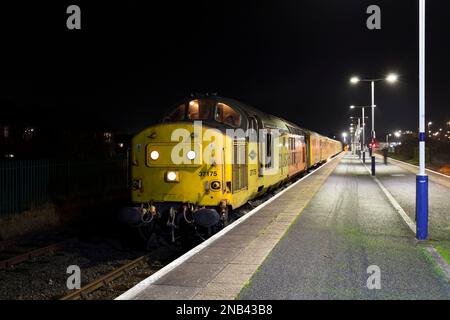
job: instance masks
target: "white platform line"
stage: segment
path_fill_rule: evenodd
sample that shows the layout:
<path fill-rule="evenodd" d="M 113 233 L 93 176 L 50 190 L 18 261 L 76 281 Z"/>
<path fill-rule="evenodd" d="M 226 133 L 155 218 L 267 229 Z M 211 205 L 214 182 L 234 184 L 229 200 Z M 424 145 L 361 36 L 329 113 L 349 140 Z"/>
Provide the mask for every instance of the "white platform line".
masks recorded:
<path fill-rule="evenodd" d="M 175 260 L 147 278 L 143 280 L 133 287 L 115 299 L 116 300 L 130 300 L 145 289 L 148 286 L 152 284 L 161 278 L 193 256 L 230 231 L 245 221 L 260 210 L 305 179 L 311 175 L 319 171 L 334 160 L 338 159 L 337 156 L 328 161 L 317 169 L 303 177 L 258 206 L 219 232 L 198 245 Z"/>
<path fill-rule="evenodd" d="M 408 226 L 415 235 L 416 233 L 416 225 L 410 218 L 395 199 L 392 195 L 383 185 L 376 176 L 372 176 L 371 174 L 371 170 L 364 164 L 365 168 L 368 170 L 369 174 L 374 180 L 378 185 L 386 196 L 394 208 L 400 215 L 404 221 Z"/>
<path fill-rule="evenodd" d="M 416 234 L 416 225 L 405 212 L 398 203 L 393 197 L 387 189 L 381 183 L 377 177 L 371 176 L 373 178 L 385 194 L 390 201 L 393 206 L 400 215 L 411 230 Z M 450 267 L 448 264 L 432 245 L 427 245 L 426 249 L 431 255 L 435 261 L 440 267 L 447 278 L 448 281 L 450 281 Z M 370 175 L 371 175 L 371 170 L 364 164 Z M 404 162 L 393 159 L 393 160 L 404 163 Z M 431 171 L 435 173 L 437 172 Z"/>
<path fill-rule="evenodd" d="M 402 161 L 389 157 L 389 160 L 396 162 L 398 162 L 402 164 L 408 165 L 415 168 L 419 169 L 419 166 L 414 165 L 406 162 Z M 433 174 L 439 175 L 448 179 L 450 179 L 450 176 L 446 175 L 436 171 L 429 169 L 427 169 L 425 170 Z M 381 157 L 380 155 L 377 156 Z"/>

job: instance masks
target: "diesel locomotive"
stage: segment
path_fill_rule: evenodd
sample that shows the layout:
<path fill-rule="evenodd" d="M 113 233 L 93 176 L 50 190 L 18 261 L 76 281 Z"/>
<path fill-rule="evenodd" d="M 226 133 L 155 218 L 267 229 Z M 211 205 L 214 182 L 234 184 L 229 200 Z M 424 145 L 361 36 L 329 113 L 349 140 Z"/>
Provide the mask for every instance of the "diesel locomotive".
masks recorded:
<path fill-rule="evenodd" d="M 138 227 L 141 233 L 147 238 L 156 233 L 165 234 L 174 242 L 194 234 L 200 237 L 208 236 L 229 223 L 231 219 L 230 213 L 253 199 L 278 187 L 332 157 L 342 151 L 341 143 L 285 120 L 263 112 L 236 100 L 212 95 L 196 95 L 187 98 L 180 102 L 157 124 L 146 128 L 132 138 L 130 158 L 131 170 L 131 197 L 132 205 L 124 210 L 122 214 L 126 221 Z"/>

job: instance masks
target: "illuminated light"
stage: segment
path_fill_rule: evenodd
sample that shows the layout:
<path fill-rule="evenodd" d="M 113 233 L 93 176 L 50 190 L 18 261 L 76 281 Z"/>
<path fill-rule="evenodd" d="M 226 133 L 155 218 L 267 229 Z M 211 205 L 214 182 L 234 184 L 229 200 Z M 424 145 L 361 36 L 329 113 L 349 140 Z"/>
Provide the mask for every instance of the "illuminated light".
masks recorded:
<path fill-rule="evenodd" d="M 166 176 L 168 181 L 176 181 L 177 177 L 177 176 L 176 172 L 172 171 L 168 171 Z"/>
<path fill-rule="evenodd" d="M 430 122 L 432 121 L 428 122 L 428 126 L 432 125 L 432 122 Z"/>
<path fill-rule="evenodd" d="M 397 81 L 398 79 L 398 75 L 394 74 L 389 74 L 386 78 L 387 81 L 391 83 L 393 83 Z"/>
<path fill-rule="evenodd" d="M 354 109 L 355 107 L 356 106 L 352 105 L 351 104 L 350 109 Z M 352 116 L 351 118 L 353 118 Z"/>
<path fill-rule="evenodd" d="M 399 131 L 398 131 L 394 133 L 395 135 L 395 137 L 399 138 L 401 136 L 401 132 Z"/>
<path fill-rule="evenodd" d="M 190 150 L 189 152 L 188 150 L 187 157 L 190 161 L 191 160 L 195 159 L 196 155 L 195 151 Z"/>
<path fill-rule="evenodd" d="M 118 146 L 121 148 L 125 147 L 124 146 L 124 144 L 122 143 L 118 143 Z"/>
<path fill-rule="evenodd" d="M 345 131 L 343 134 L 342 132 L 342 137 L 346 138 L 347 137 L 347 133 Z"/>
<path fill-rule="evenodd" d="M 357 77 L 355 76 L 351 78 L 350 81 L 352 84 L 355 84 L 359 82 L 361 80 Z"/>
<path fill-rule="evenodd" d="M 153 150 L 150 154 L 151 159 L 153 160 L 157 160 L 159 157 L 159 152 L 155 150 Z"/>

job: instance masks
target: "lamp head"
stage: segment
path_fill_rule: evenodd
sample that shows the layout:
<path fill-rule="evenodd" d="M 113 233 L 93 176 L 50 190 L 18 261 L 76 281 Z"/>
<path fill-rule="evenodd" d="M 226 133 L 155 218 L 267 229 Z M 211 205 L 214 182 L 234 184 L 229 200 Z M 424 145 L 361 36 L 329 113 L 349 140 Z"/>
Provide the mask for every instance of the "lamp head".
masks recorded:
<path fill-rule="evenodd" d="M 388 83 L 393 83 L 397 82 L 398 78 L 398 75 L 391 73 L 393 74 L 389 74 L 386 78 L 386 81 L 390 82 Z"/>
<path fill-rule="evenodd" d="M 357 84 L 360 80 L 358 77 L 354 76 L 350 79 L 350 83 L 353 84 Z"/>

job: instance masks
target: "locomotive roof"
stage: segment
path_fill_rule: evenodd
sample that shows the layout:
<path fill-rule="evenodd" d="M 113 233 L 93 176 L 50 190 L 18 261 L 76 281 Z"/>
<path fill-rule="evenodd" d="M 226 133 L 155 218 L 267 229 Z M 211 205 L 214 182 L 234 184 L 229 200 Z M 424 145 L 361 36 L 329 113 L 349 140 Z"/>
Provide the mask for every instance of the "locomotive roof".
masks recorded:
<path fill-rule="evenodd" d="M 224 97 L 214 96 L 206 96 L 206 98 L 213 99 L 217 101 L 223 102 L 235 108 L 240 110 L 247 117 L 256 116 L 262 121 L 264 128 L 274 128 L 289 132 L 296 131 L 298 133 L 302 133 L 307 130 L 293 123 L 276 116 L 266 113 L 251 106 L 240 101 L 233 99 Z"/>
<path fill-rule="evenodd" d="M 266 113 L 238 100 L 230 98 L 218 96 L 214 94 L 194 94 L 189 97 L 182 100 L 183 101 L 195 99 L 207 99 L 214 100 L 218 102 L 222 102 L 231 106 L 235 108 L 241 112 L 246 118 L 253 116 L 255 116 L 260 119 L 263 125 L 263 128 L 267 128 L 278 129 L 282 131 L 290 132 L 296 134 L 303 135 L 307 133 L 321 136 L 328 139 L 332 139 L 315 132 L 301 127 L 296 124 L 289 121 L 273 115 Z"/>

